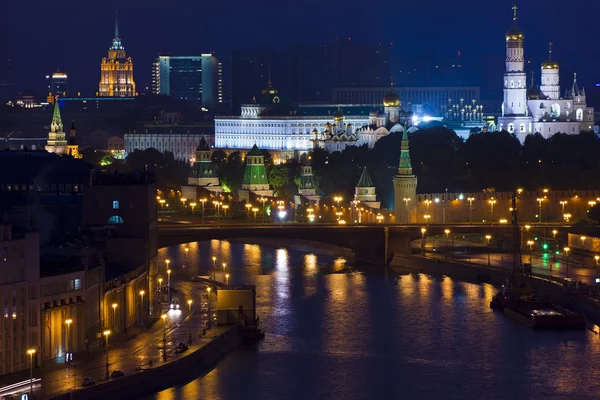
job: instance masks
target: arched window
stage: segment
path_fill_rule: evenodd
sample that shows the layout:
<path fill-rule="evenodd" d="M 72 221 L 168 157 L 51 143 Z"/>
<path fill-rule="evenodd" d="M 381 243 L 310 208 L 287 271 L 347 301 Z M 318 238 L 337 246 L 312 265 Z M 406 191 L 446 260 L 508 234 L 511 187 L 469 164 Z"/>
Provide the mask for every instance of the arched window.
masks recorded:
<path fill-rule="evenodd" d="M 560 111 L 560 106 L 556 103 L 555 103 L 551 105 L 551 114 L 550 112 L 551 117 L 557 118 L 560 117 L 561 109 Z"/>
<path fill-rule="evenodd" d="M 109 224 L 123 224 L 124 222 L 121 216 L 115 215 L 116 216 L 111 216 L 108 221 Z"/>
<path fill-rule="evenodd" d="M 526 127 L 524 123 L 521 123 L 519 127 L 519 132 L 524 132 L 526 131 Z"/>
<path fill-rule="evenodd" d="M 514 125 L 513 123 L 509 123 L 508 126 L 508 132 L 510 133 L 514 133 Z"/>
<path fill-rule="evenodd" d="M 576 112 L 576 120 L 579 121 L 583 121 L 583 110 L 581 109 L 577 109 Z"/>

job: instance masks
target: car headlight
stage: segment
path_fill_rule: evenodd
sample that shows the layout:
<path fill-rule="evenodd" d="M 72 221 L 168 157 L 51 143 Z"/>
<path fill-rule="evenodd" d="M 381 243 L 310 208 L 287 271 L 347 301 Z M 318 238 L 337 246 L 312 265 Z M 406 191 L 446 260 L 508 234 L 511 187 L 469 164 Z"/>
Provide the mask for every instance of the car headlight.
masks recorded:
<path fill-rule="evenodd" d="M 173 304 L 172 305 L 171 303 L 170 308 L 173 308 Z"/>

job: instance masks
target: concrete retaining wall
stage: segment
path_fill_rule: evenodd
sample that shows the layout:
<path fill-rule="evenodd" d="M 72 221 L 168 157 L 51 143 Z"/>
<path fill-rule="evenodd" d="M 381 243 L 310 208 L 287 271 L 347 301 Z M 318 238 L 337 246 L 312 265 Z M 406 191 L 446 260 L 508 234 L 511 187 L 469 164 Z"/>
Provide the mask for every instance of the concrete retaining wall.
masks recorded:
<path fill-rule="evenodd" d="M 210 343 L 183 357 L 170 363 L 90 387 L 71 393 L 70 400 L 104 400 L 108 399 L 115 400 L 136 398 L 163 390 L 178 384 L 182 384 L 207 372 L 225 355 L 239 345 L 243 339 L 239 325 L 234 325 L 225 333 L 214 338 Z"/>
<path fill-rule="evenodd" d="M 355 253 L 353 250 L 343 247 L 331 244 L 314 241 L 301 240 L 297 239 L 289 240 L 291 239 L 263 238 L 238 238 L 230 240 L 252 244 L 254 244 L 277 248 L 281 246 L 293 250 L 318 253 L 333 256 L 339 256 L 344 257 L 347 261 L 351 263 L 355 262 Z"/>

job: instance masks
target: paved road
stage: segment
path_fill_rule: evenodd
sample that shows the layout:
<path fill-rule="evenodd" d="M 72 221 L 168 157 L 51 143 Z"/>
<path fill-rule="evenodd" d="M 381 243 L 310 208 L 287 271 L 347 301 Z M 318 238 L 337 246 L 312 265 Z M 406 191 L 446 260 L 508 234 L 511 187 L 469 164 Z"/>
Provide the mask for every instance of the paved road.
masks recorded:
<path fill-rule="evenodd" d="M 226 328 L 213 328 L 204 339 L 200 337 L 207 320 L 207 297 L 202 283 L 190 282 L 184 269 L 172 273 L 172 285 L 178 289 L 176 295 L 180 300 L 182 311 L 167 311 L 166 327 L 160 319 L 144 329 L 137 327 L 131 328 L 127 334 L 119 334 L 109 346 L 109 372 L 119 369 L 129 375 L 144 368 L 161 365 L 165 362 L 170 362 L 186 354 L 175 354 L 175 346 L 182 341 L 188 342 L 191 334 L 193 340 L 189 352 L 209 342 L 213 335 L 220 334 Z M 48 398 L 81 387 L 84 378 L 91 377 L 99 384 L 105 379 L 106 363 L 106 356 L 103 349 L 95 349 L 86 360 L 85 353 L 76 353 L 71 365 L 65 364 L 61 359 L 45 362 L 43 367 L 34 370 L 34 377 L 42 377 L 42 384 L 34 387 L 34 392 L 42 398 Z M 29 379 L 29 371 L 0 377 L 0 386 Z M 193 299 L 192 314 L 188 312 L 187 299 Z M 163 349 L 163 336 L 166 332 L 167 342 L 166 349 Z M 163 360 L 163 355 L 166 350 L 167 360 Z"/>

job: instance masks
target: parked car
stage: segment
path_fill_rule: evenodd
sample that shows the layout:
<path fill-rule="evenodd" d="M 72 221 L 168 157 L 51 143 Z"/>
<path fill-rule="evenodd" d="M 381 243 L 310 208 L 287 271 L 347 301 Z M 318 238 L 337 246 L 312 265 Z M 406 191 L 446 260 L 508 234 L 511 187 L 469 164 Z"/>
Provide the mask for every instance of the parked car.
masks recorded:
<path fill-rule="evenodd" d="M 111 379 L 119 378 L 124 376 L 125 375 L 122 371 L 118 370 L 114 370 L 111 374 Z"/>
<path fill-rule="evenodd" d="M 92 378 L 87 377 L 89 378 L 83 378 L 83 386 L 91 386 L 96 384 L 96 381 Z"/>
<path fill-rule="evenodd" d="M 177 353 L 181 353 L 189 349 L 189 346 L 184 342 L 180 342 L 177 346 L 175 352 Z"/>

